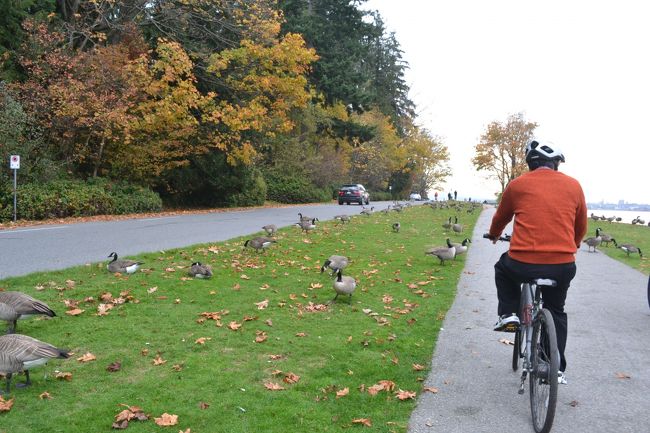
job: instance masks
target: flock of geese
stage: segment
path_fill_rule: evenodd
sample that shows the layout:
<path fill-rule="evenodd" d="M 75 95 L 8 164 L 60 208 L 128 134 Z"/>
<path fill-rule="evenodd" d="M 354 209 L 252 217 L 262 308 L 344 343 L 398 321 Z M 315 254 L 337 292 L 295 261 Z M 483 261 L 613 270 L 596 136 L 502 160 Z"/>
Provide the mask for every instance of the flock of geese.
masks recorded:
<path fill-rule="evenodd" d="M 621 244 L 617 243 L 616 239 L 609 234 L 603 232 L 601 228 L 596 228 L 595 236 L 590 237 L 583 240 L 583 241 L 588 247 L 588 251 L 591 252 L 593 247 L 593 252 L 595 252 L 597 247 L 603 244 L 609 247 L 609 243 L 613 243 L 615 247 L 620 249 L 624 251 L 629 258 L 630 253 L 635 254 L 639 254 L 640 258 L 644 256 L 640 248 L 632 244 L 628 243 L 623 243 Z"/>
<path fill-rule="evenodd" d="M 618 222 L 622 222 L 622 217 L 618 217 L 614 216 L 606 217 L 604 215 L 598 216 L 591 212 L 590 217 L 593 221 L 597 221 Z M 632 225 L 645 225 L 646 221 L 639 216 L 632 219 L 631 222 Z M 648 226 L 650 226 L 650 221 L 648 221 Z"/>

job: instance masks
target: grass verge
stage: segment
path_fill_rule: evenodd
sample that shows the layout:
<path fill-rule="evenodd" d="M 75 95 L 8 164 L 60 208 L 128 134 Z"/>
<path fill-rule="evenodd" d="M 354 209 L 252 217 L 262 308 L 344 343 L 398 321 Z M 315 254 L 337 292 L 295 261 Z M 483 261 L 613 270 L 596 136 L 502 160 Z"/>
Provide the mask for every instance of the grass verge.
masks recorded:
<path fill-rule="evenodd" d="M 447 235 L 459 243 L 465 234 L 445 233 L 441 224 L 456 213 L 470 235 L 479 212 L 436 210 L 421 205 L 398 213 L 354 217 L 350 224 L 322 223 L 312 234 L 302 235 L 296 226 L 278 232 L 278 243 L 264 253 L 241 249 L 245 238 L 137 256 L 144 263 L 142 271 L 126 277 L 107 273 L 104 263 L 1 280 L 0 289 L 22 291 L 48 303 L 58 314 L 57 318 L 20 321 L 17 331 L 75 352 L 69 360 L 54 360 L 44 367 L 32 371 L 32 387 L 11 390 L 12 409 L 0 415 L 0 432 L 107 432 L 124 405 L 139 406 L 153 419 L 129 422 L 130 432 L 174 431 L 209 432 L 328 432 L 356 428 L 380 432 L 405 432 L 417 395 L 425 391 L 421 384 L 427 374 L 440 325 L 453 300 L 464 260 L 463 255 L 443 266 L 422 252 L 427 245 L 443 245 Z M 319 268 L 331 254 L 344 254 L 352 260 L 345 273 L 356 278 L 358 285 L 349 305 L 345 299 L 326 305 L 334 296 L 331 277 Z M 185 272 L 194 260 L 212 265 L 215 276 L 209 280 L 190 279 Z M 156 426 L 153 418 L 166 413 L 179 416 L 173 428 Z M 401 221 L 400 233 L 393 233 L 391 223 Z M 79 359 L 90 353 L 97 359 L 82 363 Z M 56 379 L 57 373 L 70 373 L 69 380 Z"/>
<path fill-rule="evenodd" d="M 629 256 L 621 249 L 615 247 L 613 243 L 609 243 L 609 245 L 602 244 L 597 249 L 602 252 L 615 259 L 646 274 L 650 273 L 650 262 L 645 254 L 650 254 L 650 227 L 643 225 L 635 225 L 619 223 L 612 223 L 600 221 L 598 222 L 589 219 L 589 228 L 586 237 L 595 236 L 596 228 L 601 228 L 603 232 L 610 235 L 615 238 L 617 244 L 632 244 L 641 249 L 644 255 L 642 258 L 639 254 L 629 254 Z M 587 249 L 587 245 L 583 244 L 581 248 Z"/>

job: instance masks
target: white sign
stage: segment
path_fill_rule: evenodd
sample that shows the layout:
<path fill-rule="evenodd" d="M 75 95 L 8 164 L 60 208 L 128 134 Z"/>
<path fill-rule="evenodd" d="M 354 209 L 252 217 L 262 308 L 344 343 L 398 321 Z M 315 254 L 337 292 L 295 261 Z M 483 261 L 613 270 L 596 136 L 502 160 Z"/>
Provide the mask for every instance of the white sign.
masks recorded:
<path fill-rule="evenodd" d="M 10 169 L 20 169 L 20 156 L 18 155 L 11 155 L 10 158 Z"/>

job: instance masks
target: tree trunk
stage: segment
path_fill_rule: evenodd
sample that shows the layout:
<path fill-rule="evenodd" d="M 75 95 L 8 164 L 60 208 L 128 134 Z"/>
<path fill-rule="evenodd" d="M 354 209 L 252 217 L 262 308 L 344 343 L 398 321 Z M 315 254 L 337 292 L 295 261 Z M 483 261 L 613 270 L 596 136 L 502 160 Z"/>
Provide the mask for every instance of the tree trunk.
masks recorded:
<path fill-rule="evenodd" d="M 101 140 L 97 158 L 94 168 L 92 177 L 95 178 L 97 177 L 98 170 L 100 166 L 102 158 L 104 146 L 105 144 L 105 136 L 102 135 L 102 139 Z"/>

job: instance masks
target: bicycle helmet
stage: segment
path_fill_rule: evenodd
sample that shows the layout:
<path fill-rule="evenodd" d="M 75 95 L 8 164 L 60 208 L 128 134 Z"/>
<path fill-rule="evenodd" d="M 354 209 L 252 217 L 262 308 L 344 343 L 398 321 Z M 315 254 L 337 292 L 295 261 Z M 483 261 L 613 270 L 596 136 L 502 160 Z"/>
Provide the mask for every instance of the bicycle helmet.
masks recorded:
<path fill-rule="evenodd" d="M 557 163 L 561 162 L 565 162 L 565 158 L 561 150 L 554 144 L 550 142 L 543 142 L 536 139 L 532 139 L 527 143 L 526 150 L 526 162 L 529 163 L 538 160 L 544 160 L 553 161 Z"/>

